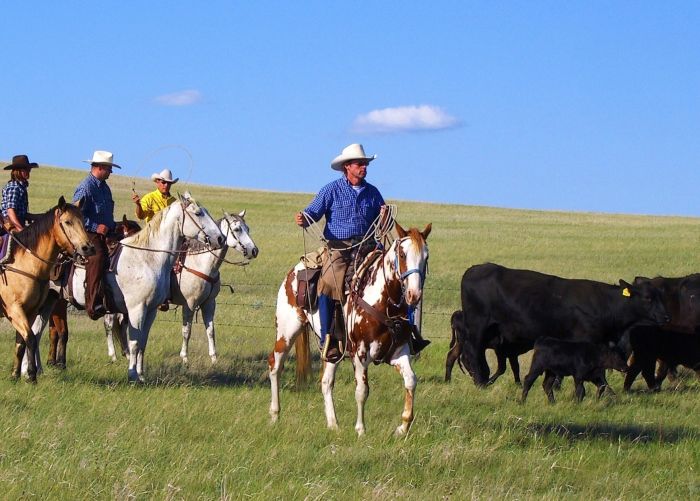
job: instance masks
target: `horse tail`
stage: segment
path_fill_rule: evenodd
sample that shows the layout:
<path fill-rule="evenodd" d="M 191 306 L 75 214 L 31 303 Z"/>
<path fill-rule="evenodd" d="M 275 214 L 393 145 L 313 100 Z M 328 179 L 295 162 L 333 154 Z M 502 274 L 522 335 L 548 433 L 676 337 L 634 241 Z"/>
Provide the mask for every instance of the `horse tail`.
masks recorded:
<path fill-rule="evenodd" d="M 296 382 L 297 386 L 303 386 L 309 383 L 311 368 L 311 356 L 309 338 L 309 329 L 308 324 L 305 324 L 300 335 L 298 335 L 295 341 L 296 367 Z"/>

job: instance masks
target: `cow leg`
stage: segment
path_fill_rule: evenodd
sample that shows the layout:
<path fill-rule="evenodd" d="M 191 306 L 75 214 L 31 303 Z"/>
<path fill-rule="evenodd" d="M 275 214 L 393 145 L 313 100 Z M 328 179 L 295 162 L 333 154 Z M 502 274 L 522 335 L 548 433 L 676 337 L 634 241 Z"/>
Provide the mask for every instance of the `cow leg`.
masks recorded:
<path fill-rule="evenodd" d="M 641 371 L 644 379 L 647 384 L 648 388 L 653 391 L 657 391 L 661 388 L 656 384 L 656 379 L 654 371 L 655 367 L 655 360 L 644 360 Z"/>
<path fill-rule="evenodd" d="M 535 381 L 544 371 L 544 370 L 537 366 L 536 362 L 534 359 L 531 368 L 529 372 L 525 377 L 523 384 L 523 388 L 521 398 L 521 402 L 524 403 L 531 387 Z"/>
<path fill-rule="evenodd" d="M 591 378 L 591 382 L 595 384 L 597 388 L 596 398 L 599 400 L 607 389 L 614 395 L 614 391 L 610 387 L 604 374 L 604 370 L 602 370 Z"/>
<path fill-rule="evenodd" d="M 630 358 L 630 364 L 626 373 L 624 382 L 623 387 L 624 391 L 627 392 L 631 391 L 631 387 L 634 381 L 641 371 L 641 367 L 640 367 L 633 354 Z"/>
<path fill-rule="evenodd" d="M 519 360 L 517 355 L 510 355 L 508 358 L 514 378 L 514 382 L 518 385 L 521 385 L 520 370 L 519 364 Z"/>
<path fill-rule="evenodd" d="M 357 418 L 355 428 L 358 436 L 364 436 L 366 429 L 364 419 L 364 407 L 369 394 L 369 387 L 367 377 L 368 373 L 369 357 L 364 343 L 362 343 L 354 356 L 353 363 L 355 374 L 356 387 L 355 394 L 355 398 L 357 406 Z"/>
<path fill-rule="evenodd" d="M 461 345 L 457 340 L 449 349 L 446 359 L 445 368 L 445 382 L 451 382 L 451 376 L 454 364 L 459 359 L 461 352 Z"/>
<path fill-rule="evenodd" d="M 556 375 L 550 371 L 545 371 L 545 375 L 542 386 L 550 404 L 554 404 L 555 400 L 553 388 L 556 379 Z"/>
<path fill-rule="evenodd" d="M 577 376 L 574 376 L 575 388 L 575 392 L 576 398 L 579 403 L 583 400 L 585 396 L 585 392 L 584 383 L 582 379 Z"/>
<path fill-rule="evenodd" d="M 410 364 L 410 358 L 408 352 L 391 361 L 391 363 L 404 378 L 405 396 L 404 409 L 402 415 L 402 423 L 395 431 L 395 436 L 402 436 L 408 433 L 414 418 L 414 413 L 413 409 L 414 405 L 415 391 L 417 384 L 417 378 Z"/>
<path fill-rule="evenodd" d="M 662 383 L 666 378 L 672 371 L 668 364 L 662 361 L 659 361 L 658 366 L 656 373 L 655 380 L 655 387 L 660 388 Z M 669 379 L 673 380 L 677 379 L 674 377 L 671 379 L 670 377 Z"/>
<path fill-rule="evenodd" d="M 506 364 L 506 357 L 500 349 L 494 349 L 497 359 L 497 369 L 495 373 L 489 378 L 487 382 L 487 386 L 493 384 L 501 375 L 505 373 L 507 367 Z"/>

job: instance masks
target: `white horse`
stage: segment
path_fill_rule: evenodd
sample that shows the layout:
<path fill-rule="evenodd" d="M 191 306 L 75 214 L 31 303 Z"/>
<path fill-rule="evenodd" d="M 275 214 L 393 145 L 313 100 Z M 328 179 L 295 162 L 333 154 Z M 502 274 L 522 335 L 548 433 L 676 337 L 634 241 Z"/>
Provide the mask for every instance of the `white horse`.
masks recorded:
<path fill-rule="evenodd" d="M 159 305 L 167 298 L 170 287 L 170 272 L 178 252 L 185 238 L 197 239 L 218 249 L 226 242 L 223 234 L 206 209 L 197 204 L 188 192 L 172 205 L 156 214 L 144 229 L 120 242 L 121 250 L 112 271 L 106 273 L 104 279 L 105 286 L 111 291 L 118 312 L 124 314 L 128 323 L 128 338 L 129 356 L 128 381 L 144 381 L 143 361 L 149 333 Z M 33 327 L 42 331 L 54 304 L 45 304 Z"/>
<path fill-rule="evenodd" d="M 344 309 L 348 345 L 347 350 L 355 369 L 357 414 L 355 429 L 359 436 L 365 433 L 364 406 L 369 393 L 367 367 L 373 362 L 385 362 L 393 366 L 404 377 L 405 401 L 401 425 L 396 428 L 396 435 L 403 435 L 407 433 L 413 420 L 413 404 L 417 380 L 410 363 L 410 348 L 411 326 L 407 320 L 409 309 L 418 305 L 421 299 L 428 256 L 427 238 L 431 230 L 430 224 L 421 232 L 414 228 L 406 231 L 396 222 L 395 227 L 399 237 L 374 261 L 371 254 L 359 269 L 361 277 L 354 285 Z M 304 264 L 300 263 L 289 271 L 278 292 L 276 315 L 277 334 L 274 348 L 268 358 L 271 395 L 270 415 L 273 422 L 277 421 L 280 412 L 278 375 L 292 346 L 296 339 L 297 366 L 304 365 L 302 372 L 308 372 L 308 335 L 298 336 L 308 325 L 319 335 L 320 320 L 317 308 L 312 310 L 297 306 L 296 297 L 298 286 L 297 273 L 304 269 Z M 321 384 L 328 429 L 338 429 L 332 392 L 338 363 L 325 363 Z"/>
<path fill-rule="evenodd" d="M 191 333 L 193 316 L 199 307 L 201 310 L 208 340 L 209 355 L 213 364 L 217 362 L 214 321 L 216 306 L 216 300 L 221 288 L 219 268 L 224 263 L 229 247 L 240 252 L 245 260 L 242 264 L 246 264 L 258 256 L 258 249 L 249 233 L 249 228 L 244 219 L 245 209 L 237 215 L 231 215 L 225 212 L 224 217 L 216 222 L 227 240 L 219 250 L 213 250 L 195 239 L 186 243 L 187 252 L 176 280 L 171 281 L 171 303 L 182 306 L 182 332 L 183 340 L 180 356 L 184 364 L 188 363 L 188 345 Z M 121 345 L 125 348 L 125 330 L 121 328 L 122 320 L 120 315 L 105 316 L 105 328 L 107 336 L 108 353 L 112 360 L 117 360 L 113 339 L 114 334 L 120 336 Z"/>

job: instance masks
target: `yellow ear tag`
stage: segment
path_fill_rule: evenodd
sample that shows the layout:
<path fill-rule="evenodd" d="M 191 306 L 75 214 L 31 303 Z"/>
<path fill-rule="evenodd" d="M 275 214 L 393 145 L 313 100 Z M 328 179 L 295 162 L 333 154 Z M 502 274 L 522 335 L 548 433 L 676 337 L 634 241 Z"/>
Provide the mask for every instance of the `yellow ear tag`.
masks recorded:
<path fill-rule="evenodd" d="M 631 295 L 631 294 L 628 288 L 625 287 L 622 291 L 622 295 L 626 297 L 630 297 Z"/>

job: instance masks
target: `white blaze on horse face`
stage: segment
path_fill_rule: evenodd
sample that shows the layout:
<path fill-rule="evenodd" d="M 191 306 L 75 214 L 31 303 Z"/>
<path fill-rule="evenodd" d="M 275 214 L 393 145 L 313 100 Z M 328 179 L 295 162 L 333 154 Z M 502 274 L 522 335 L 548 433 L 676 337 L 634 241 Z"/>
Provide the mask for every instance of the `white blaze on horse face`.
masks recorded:
<path fill-rule="evenodd" d="M 403 280 L 403 285 L 405 292 L 405 299 L 408 304 L 415 305 L 419 302 L 422 294 L 423 280 L 428 253 L 427 244 L 422 238 L 420 241 L 421 245 L 415 240 L 409 237 L 402 240 L 399 245 L 400 257 L 403 259 L 399 259 L 399 274 L 408 273 Z M 405 270 L 401 264 L 402 260 L 405 262 Z"/>

